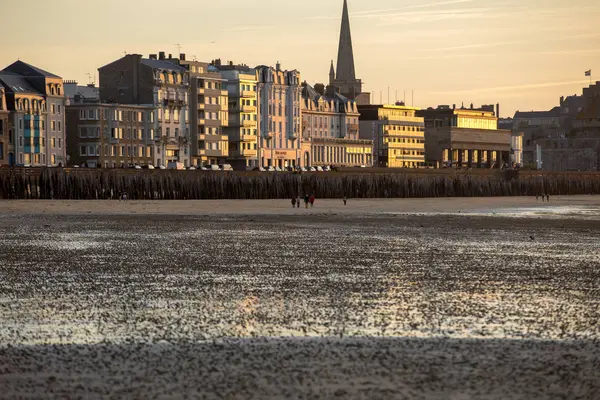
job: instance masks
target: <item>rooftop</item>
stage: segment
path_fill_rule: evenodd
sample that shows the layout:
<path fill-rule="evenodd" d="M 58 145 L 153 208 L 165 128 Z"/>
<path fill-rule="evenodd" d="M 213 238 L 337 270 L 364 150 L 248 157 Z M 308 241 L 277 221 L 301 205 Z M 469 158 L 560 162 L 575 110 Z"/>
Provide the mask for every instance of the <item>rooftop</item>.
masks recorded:
<path fill-rule="evenodd" d="M 27 77 L 41 77 L 54 78 L 61 79 L 61 77 L 24 62 L 19 60 L 2 70 L 11 72 Z"/>

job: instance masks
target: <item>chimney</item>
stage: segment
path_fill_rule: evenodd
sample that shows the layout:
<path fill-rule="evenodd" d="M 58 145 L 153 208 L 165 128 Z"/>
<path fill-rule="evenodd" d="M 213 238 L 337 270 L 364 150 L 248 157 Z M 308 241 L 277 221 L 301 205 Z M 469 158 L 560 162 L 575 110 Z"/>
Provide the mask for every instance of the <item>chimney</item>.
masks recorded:
<path fill-rule="evenodd" d="M 180 53 L 179 59 L 183 61 L 187 60 L 186 59 L 186 57 L 185 53 Z"/>
<path fill-rule="evenodd" d="M 456 104 L 453 104 L 452 107 L 453 110 L 457 109 L 456 108 Z"/>
<path fill-rule="evenodd" d="M 172 55 L 173 54 L 169 53 L 169 57 L 167 58 L 172 59 Z"/>
<path fill-rule="evenodd" d="M 324 84 L 318 83 L 314 85 L 314 90 L 322 96 L 325 94 L 325 88 Z"/>
<path fill-rule="evenodd" d="M 149 57 L 149 59 L 153 60 L 157 60 L 157 54 L 150 54 Z"/>
<path fill-rule="evenodd" d="M 217 66 L 217 67 L 222 65 L 220 57 L 218 60 L 217 58 L 214 62 L 214 65 Z"/>
<path fill-rule="evenodd" d="M 165 60 L 165 52 L 161 51 L 160 53 L 159 51 L 159 60 Z"/>
<path fill-rule="evenodd" d="M 277 61 L 276 66 L 276 71 L 280 71 L 281 69 L 281 65 L 279 61 Z"/>
<path fill-rule="evenodd" d="M 229 65 L 232 66 L 233 66 L 233 61 L 229 61 Z"/>
<path fill-rule="evenodd" d="M 473 103 L 470 104 L 470 109 L 473 109 Z"/>
<path fill-rule="evenodd" d="M 496 105 L 496 117 L 499 118 L 500 118 L 500 106 L 498 102 Z"/>

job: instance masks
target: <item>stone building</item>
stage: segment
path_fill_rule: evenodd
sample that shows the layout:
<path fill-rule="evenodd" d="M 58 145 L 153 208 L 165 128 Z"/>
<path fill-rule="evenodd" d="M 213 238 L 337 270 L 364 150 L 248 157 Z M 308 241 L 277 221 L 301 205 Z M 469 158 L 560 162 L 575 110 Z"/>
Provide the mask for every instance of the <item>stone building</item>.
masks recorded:
<path fill-rule="evenodd" d="M 531 111 L 525 112 L 517 111 L 514 116 L 513 121 L 513 132 L 522 135 L 523 139 L 523 165 L 527 167 L 534 167 L 537 162 L 536 147 L 539 141 L 552 138 L 556 139 L 564 136 L 565 132 L 560 123 L 560 107 L 555 107 L 548 111 Z"/>
<path fill-rule="evenodd" d="M 337 62 L 336 68 L 332 60 L 329 73 L 329 85 L 333 87 L 346 98 L 354 100 L 359 104 L 370 104 L 370 93 L 363 93 L 362 88 L 362 81 L 356 78 L 353 47 L 351 35 L 349 14 L 348 9 L 347 0 L 344 0 L 343 6 Z"/>
<path fill-rule="evenodd" d="M 416 115 L 418 109 L 399 103 L 395 105 L 359 105 L 358 109 L 360 113 L 360 138 L 373 141 L 373 151 L 372 162 L 374 167 L 405 168 L 417 168 L 425 166 L 424 129 L 424 123 L 423 118 Z"/>
<path fill-rule="evenodd" d="M 313 87 L 304 82 L 302 92 L 302 140 L 304 145 L 310 145 L 310 154 L 304 153 L 304 166 L 372 166 L 372 141 L 359 139 L 359 114 L 356 102 L 345 97 L 335 91 L 333 87 L 328 87 L 327 94 L 324 85 L 318 84 Z"/>
<path fill-rule="evenodd" d="M 67 108 L 67 147 L 70 164 L 84 166 L 91 168 L 113 168 L 134 165 L 145 166 L 154 164 L 156 147 L 155 138 L 155 107 L 151 105 L 145 106 L 102 103 L 81 99 L 77 102 L 72 102 Z"/>
<path fill-rule="evenodd" d="M 127 55 L 118 60 L 99 68 L 100 88 L 100 98 L 102 103 L 112 103 L 122 105 L 130 105 L 151 106 L 155 108 L 154 123 L 155 144 L 154 159 L 154 165 L 161 166 L 166 166 L 168 162 L 182 162 L 186 166 L 190 166 L 191 139 L 189 125 L 189 73 L 185 68 L 167 60 L 164 51 L 156 55 L 151 55 L 148 59 L 136 54 Z"/>
<path fill-rule="evenodd" d="M 536 143 L 541 149 L 541 168 L 550 171 L 580 171 L 600 170 L 600 81 L 583 89 L 583 96 L 570 96 L 565 99 L 561 98 L 559 129 L 557 135 L 538 139 Z"/>
<path fill-rule="evenodd" d="M 7 160 L 9 165 L 54 166 L 66 163 L 66 155 L 64 146 L 65 130 L 65 108 L 66 102 L 63 86 L 63 80 L 58 76 L 21 61 L 17 61 L 0 72 L 0 83 L 4 88 L 5 98 L 7 109 L 10 113 L 8 120 L 8 129 L 9 135 Z"/>
<path fill-rule="evenodd" d="M 235 65 L 231 63 L 222 66 L 220 60 L 216 60 L 215 65 L 225 81 L 225 86 L 229 94 L 229 126 L 226 130 L 229 140 L 229 157 L 228 162 L 236 169 L 250 169 L 258 166 L 258 98 L 257 87 L 258 81 L 257 70 L 244 65 Z"/>
<path fill-rule="evenodd" d="M 12 145 L 12 130 L 10 130 L 10 138 L 9 135 L 9 112 L 7 108 L 7 105 L 4 87 L 0 83 L 0 166 L 5 165 L 10 165 L 8 158 L 9 146 Z"/>
<path fill-rule="evenodd" d="M 498 129 L 498 119 L 493 105 L 485 106 L 477 109 L 472 106 L 468 109 L 463 107 L 459 108 L 439 105 L 436 109 L 430 108 L 416 112 L 418 116 L 424 118 L 425 124 L 425 157 L 427 162 L 432 163 L 438 166 L 481 167 L 500 167 L 505 164 L 511 164 L 512 131 Z"/>
<path fill-rule="evenodd" d="M 302 145 L 301 132 L 301 88 L 300 73 L 295 70 L 291 71 L 283 70 L 278 62 L 275 68 L 268 66 L 260 66 L 256 67 L 258 75 L 259 127 L 260 136 L 259 151 L 259 162 L 261 166 L 266 167 L 270 166 L 282 168 L 300 166 L 304 165 L 303 156 L 307 151 L 310 155 L 310 147 Z"/>

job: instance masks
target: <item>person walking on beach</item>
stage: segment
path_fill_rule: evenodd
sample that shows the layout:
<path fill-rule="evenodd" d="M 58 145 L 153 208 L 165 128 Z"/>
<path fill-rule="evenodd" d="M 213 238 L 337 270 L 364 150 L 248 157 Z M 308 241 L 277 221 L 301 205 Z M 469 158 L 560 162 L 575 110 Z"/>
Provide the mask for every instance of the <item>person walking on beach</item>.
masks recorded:
<path fill-rule="evenodd" d="M 344 206 L 348 205 L 347 204 L 347 197 L 345 196 L 344 195 L 343 200 Z"/>
<path fill-rule="evenodd" d="M 300 208 L 301 200 L 300 201 L 300 196 L 298 195 L 296 199 L 296 202 L 297 208 Z"/>
<path fill-rule="evenodd" d="M 314 206 L 315 198 L 314 192 L 310 197 L 309 200 L 311 208 Z"/>
<path fill-rule="evenodd" d="M 310 199 L 308 194 L 305 194 L 304 200 L 305 206 L 305 208 L 308 208 L 309 200 Z"/>
<path fill-rule="evenodd" d="M 294 195 L 291 200 L 292 208 L 295 208 L 296 206 L 296 198 Z"/>
<path fill-rule="evenodd" d="M 546 194 L 546 199 L 548 203 L 549 201 L 549 194 Z"/>

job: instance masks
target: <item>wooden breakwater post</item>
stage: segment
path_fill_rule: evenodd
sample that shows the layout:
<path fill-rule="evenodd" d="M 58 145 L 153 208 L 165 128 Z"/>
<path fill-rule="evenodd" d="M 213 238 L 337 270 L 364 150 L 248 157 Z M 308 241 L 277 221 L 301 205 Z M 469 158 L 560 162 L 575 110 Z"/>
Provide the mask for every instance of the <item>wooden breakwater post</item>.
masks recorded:
<path fill-rule="evenodd" d="M 485 174 L 464 172 L 448 173 L 389 172 L 367 173 L 340 172 L 295 174 L 291 173 L 232 173 L 197 171 L 132 170 L 37 168 L 1 168 L 0 173 L 0 199 L 75 199 L 79 200 L 118 199 L 124 191 L 129 199 L 138 200 L 232 199 L 284 199 L 314 193 L 317 198 L 385 198 L 466 197 L 497 196 L 535 196 L 543 193 L 553 195 L 600 194 L 600 173 L 557 173 L 498 171 Z"/>

